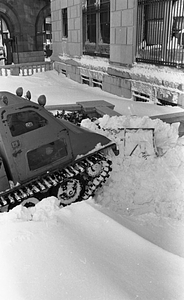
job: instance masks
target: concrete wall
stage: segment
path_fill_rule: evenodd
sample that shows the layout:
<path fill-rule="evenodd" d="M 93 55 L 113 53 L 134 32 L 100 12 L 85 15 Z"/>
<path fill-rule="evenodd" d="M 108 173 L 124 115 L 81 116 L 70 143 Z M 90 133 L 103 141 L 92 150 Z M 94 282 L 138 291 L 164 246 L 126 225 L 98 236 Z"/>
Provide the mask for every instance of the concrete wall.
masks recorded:
<path fill-rule="evenodd" d="M 134 63 L 135 53 L 135 42 L 136 20 L 136 14 L 137 6 L 135 0 L 111 0 L 111 21 L 110 44 L 110 61 L 113 63 L 126 65 Z"/>
<path fill-rule="evenodd" d="M 72 57 L 77 56 L 82 56 L 82 5 L 84 2 L 84 0 L 52 0 L 51 5 L 52 24 L 53 40 L 53 58 L 57 60 L 59 55 L 60 56 L 68 55 Z M 111 23 L 110 38 L 110 60 L 112 63 L 125 64 L 131 64 L 134 62 L 135 52 L 135 35 L 136 13 L 136 0 L 111 0 L 110 4 L 111 16 L 110 25 Z M 62 15 L 61 10 L 66 7 L 68 11 L 68 38 L 63 37 L 62 19 Z"/>
<path fill-rule="evenodd" d="M 100 65 L 98 67 L 98 71 L 91 66 L 85 70 L 85 68 L 82 64 L 78 64 L 73 60 L 77 57 L 81 58 L 82 54 L 83 42 L 82 38 L 83 34 L 82 29 L 82 6 L 85 2 L 85 0 L 52 0 L 51 5 L 52 26 L 53 44 L 53 53 L 52 58 L 55 62 L 54 65 L 58 72 L 64 72 L 68 77 L 81 83 L 85 81 L 83 77 L 86 77 L 89 85 L 96 86 L 95 80 L 99 81 L 96 83 L 105 91 L 127 98 L 131 98 L 131 83 L 122 78 L 118 78 L 101 70 Z M 110 0 L 110 22 L 111 26 L 110 33 L 110 55 L 109 59 L 110 63 L 121 65 L 121 64 L 130 65 L 134 62 L 135 50 L 135 40 L 136 6 L 136 0 Z M 63 37 L 62 9 L 67 7 L 68 15 L 68 38 Z M 98 73 L 99 70 L 99 75 L 93 75 Z"/>
<path fill-rule="evenodd" d="M 70 55 L 71 57 L 76 56 L 82 56 L 82 15 L 81 0 L 53 0 L 51 3 L 52 28 L 53 44 L 53 59 L 58 60 L 60 56 Z M 68 20 L 68 36 L 67 38 L 63 36 L 63 32 L 62 11 L 63 8 L 67 8 Z"/>

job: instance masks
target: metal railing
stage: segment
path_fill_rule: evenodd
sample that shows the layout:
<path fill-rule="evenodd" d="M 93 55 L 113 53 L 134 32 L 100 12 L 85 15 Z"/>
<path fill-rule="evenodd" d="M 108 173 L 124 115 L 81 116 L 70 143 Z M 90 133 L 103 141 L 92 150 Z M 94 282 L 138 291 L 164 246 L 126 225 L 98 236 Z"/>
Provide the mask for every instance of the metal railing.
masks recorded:
<path fill-rule="evenodd" d="M 163 65 L 178 67 L 184 68 L 184 0 L 138 0 L 137 21 L 137 31 L 136 54 L 136 61 L 141 62 Z"/>
<path fill-rule="evenodd" d="M 39 62 L 29 63 L 25 63 L 10 65 L 0 65 L 0 76 L 7 76 L 11 75 L 18 76 L 29 76 L 35 74 L 33 73 L 42 72 L 53 70 L 53 62 L 49 61 L 45 61 L 47 62 Z"/>

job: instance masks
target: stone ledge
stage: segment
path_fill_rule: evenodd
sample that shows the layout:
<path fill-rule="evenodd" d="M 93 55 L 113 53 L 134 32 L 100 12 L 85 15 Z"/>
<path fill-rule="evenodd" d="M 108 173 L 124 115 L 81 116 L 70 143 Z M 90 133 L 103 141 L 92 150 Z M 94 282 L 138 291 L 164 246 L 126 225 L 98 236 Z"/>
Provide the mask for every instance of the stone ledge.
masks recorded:
<path fill-rule="evenodd" d="M 172 70 L 167 68 L 161 68 L 153 66 L 147 67 L 147 65 L 143 66 L 142 64 L 140 68 L 139 69 L 139 65 L 134 66 L 130 67 L 123 67 L 117 66 L 109 67 L 106 72 L 110 75 L 120 77 L 126 79 L 130 79 L 147 83 L 164 86 L 167 88 L 171 88 L 179 90 L 184 92 L 184 74 L 181 70 L 173 69 L 173 73 Z M 170 75 L 171 79 L 168 78 Z"/>
<path fill-rule="evenodd" d="M 107 69 L 107 73 L 110 75 L 119 77 L 129 79 L 131 78 L 130 73 L 127 71 L 122 70 L 113 68 L 114 67 L 110 67 Z"/>

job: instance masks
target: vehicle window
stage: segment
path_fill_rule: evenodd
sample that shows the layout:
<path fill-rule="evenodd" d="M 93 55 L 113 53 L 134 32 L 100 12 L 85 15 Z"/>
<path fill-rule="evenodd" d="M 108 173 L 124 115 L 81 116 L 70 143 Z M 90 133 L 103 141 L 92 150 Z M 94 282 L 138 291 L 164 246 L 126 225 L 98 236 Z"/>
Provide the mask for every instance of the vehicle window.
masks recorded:
<path fill-rule="evenodd" d="M 47 120 L 37 113 L 37 112 L 29 110 L 30 111 L 24 111 L 16 113 L 10 114 L 7 116 L 7 120 L 9 128 L 11 132 L 12 136 L 18 136 L 37 129 L 46 125 L 47 124 Z"/>
<path fill-rule="evenodd" d="M 66 156 L 67 156 L 67 148 L 64 140 L 62 139 L 60 139 L 44 145 L 36 149 L 32 150 L 27 153 L 28 163 L 30 170 L 34 170 L 50 164 Z"/>

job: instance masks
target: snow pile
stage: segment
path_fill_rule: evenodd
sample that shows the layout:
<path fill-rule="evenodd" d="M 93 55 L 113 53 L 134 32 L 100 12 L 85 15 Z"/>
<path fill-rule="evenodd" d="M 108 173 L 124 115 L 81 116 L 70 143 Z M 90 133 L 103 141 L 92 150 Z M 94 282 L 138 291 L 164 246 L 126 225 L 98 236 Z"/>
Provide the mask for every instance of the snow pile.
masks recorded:
<path fill-rule="evenodd" d="M 109 59 L 105 58 L 95 57 L 95 59 L 91 56 L 84 55 L 80 58 L 76 57 L 72 58 L 72 60 L 77 62 L 78 63 L 83 67 L 86 67 L 106 72 L 109 66 Z M 59 57 L 62 61 L 66 61 L 71 59 L 70 57 L 64 54 L 65 55 L 60 55 Z"/>
<path fill-rule="evenodd" d="M 46 220 L 54 218 L 55 213 L 60 209 L 59 206 L 59 200 L 55 197 L 48 197 L 37 203 L 35 206 L 27 208 L 22 205 L 17 206 L 11 210 L 7 213 L 4 213 L 3 216 L 4 220 L 9 220 L 14 221 L 18 220 L 27 221 L 46 221 Z"/>
<path fill-rule="evenodd" d="M 137 75 L 144 76 L 148 79 L 155 78 L 156 81 L 165 82 L 169 82 L 173 84 L 174 86 L 180 84 L 184 83 L 183 82 L 184 77 L 183 72 L 181 69 L 176 69 L 173 71 L 174 70 L 169 67 L 165 66 L 159 66 L 150 64 L 138 63 L 134 63 L 132 67 L 128 70 L 131 77 L 131 74 L 135 74 Z M 117 66 L 116 69 L 118 69 L 122 71 L 127 71 L 127 69 L 122 67 L 121 68 Z"/>
<path fill-rule="evenodd" d="M 128 300 L 141 299 L 146 300 L 165 299 L 169 300 L 178 299 L 183 299 L 184 291 L 183 283 L 184 263 L 182 258 L 166 251 L 147 241 L 104 214 L 98 211 L 86 202 L 76 203 L 60 210 L 57 209 L 55 198 L 51 197 L 36 205 L 33 215 L 37 214 L 37 221 L 24 221 L 17 213 L 17 219 L 5 223 L 4 215 L 10 216 L 11 212 L 0 215 L 0 222 L 1 228 L 0 235 L 1 245 L 0 250 L 1 262 L 0 281 L 1 279 L 0 299 L 5 300 L 52 300 L 58 300 L 62 299 L 71 300 L 79 299 L 102 300 Z M 43 221 L 40 210 L 46 217 Z"/>
<path fill-rule="evenodd" d="M 169 217 L 175 219 L 184 221 L 184 155 L 183 138 L 178 138 L 178 129 L 179 123 L 169 125 L 157 119 L 153 121 L 147 117 L 142 118 L 138 117 L 123 116 L 119 117 L 113 117 L 105 116 L 93 123 L 88 119 L 82 121 L 82 126 L 86 127 L 105 135 L 116 142 L 119 148 L 120 152 L 119 156 L 113 158 L 113 165 L 110 179 L 97 196 L 97 202 L 123 214 L 128 215 L 138 215 L 153 212 L 160 216 Z M 123 128 L 138 128 L 139 130 L 130 135 L 125 136 Z M 152 130 L 141 130 L 140 128 L 148 129 L 154 128 L 154 136 Z M 127 147 L 133 151 L 128 150 L 127 156 Z M 138 139 L 135 138 L 139 132 Z"/>
<path fill-rule="evenodd" d="M 121 144 L 121 135 L 122 131 L 120 129 L 119 136 L 117 133 L 119 129 L 128 128 L 143 128 L 145 129 L 150 128 L 154 128 L 154 135 L 157 151 L 161 151 L 164 152 L 170 148 L 175 146 L 178 140 L 178 133 L 179 123 L 168 124 L 158 119 L 153 120 L 148 117 L 127 116 L 123 116 L 117 117 L 118 116 L 110 117 L 106 114 L 103 118 L 99 118 L 96 122 L 92 123 L 88 118 L 82 121 L 81 125 L 90 129 L 97 131 L 102 134 L 103 134 L 106 129 L 106 134 L 111 140 L 115 140 L 117 143 Z M 101 130 L 98 129 L 101 128 Z"/>

